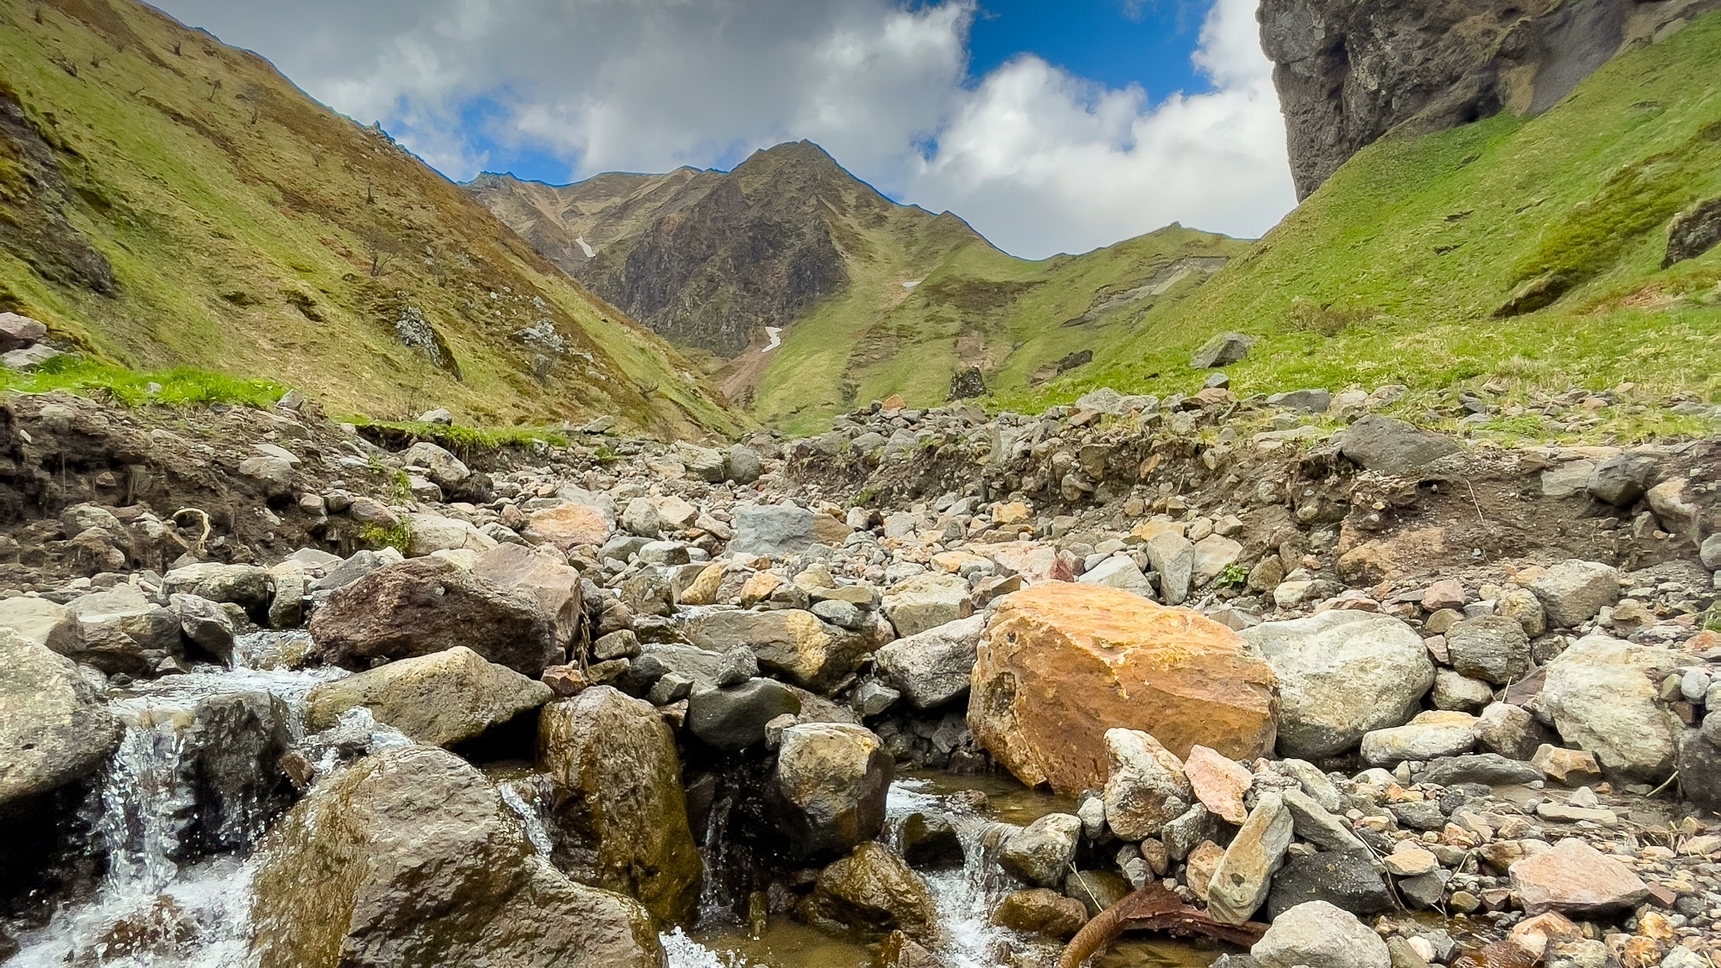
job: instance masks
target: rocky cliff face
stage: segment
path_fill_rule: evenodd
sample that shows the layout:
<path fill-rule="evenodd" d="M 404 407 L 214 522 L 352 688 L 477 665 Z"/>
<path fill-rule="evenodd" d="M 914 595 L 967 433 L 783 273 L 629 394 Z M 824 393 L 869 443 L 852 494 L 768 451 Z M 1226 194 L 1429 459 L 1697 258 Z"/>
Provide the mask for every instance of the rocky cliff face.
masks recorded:
<path fill-rule="evenodd" d="M 1264 51 L 1275 63 L 1274 77 L 1285 115 L 1293 175 L 1300 199 L 1315 191 L 1348 157 L 1401 123 L 1411 122 L 1417 130 L 1442 130 L 1509 110 L 1522 114 L 1549 108 L 1626 45 L 1682 25 L 1692 14 L 1719 5 L 1713 0 L 1572 0 L 1456 0 L 1360 2 L 1353 0 L 1263 0 L 1260 13 Z"/>

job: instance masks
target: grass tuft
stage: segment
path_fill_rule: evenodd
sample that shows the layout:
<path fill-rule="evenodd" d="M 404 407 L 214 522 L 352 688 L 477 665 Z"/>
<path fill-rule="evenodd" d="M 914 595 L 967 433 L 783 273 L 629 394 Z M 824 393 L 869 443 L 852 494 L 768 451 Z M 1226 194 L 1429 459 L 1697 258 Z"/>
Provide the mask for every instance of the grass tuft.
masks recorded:
<path fill-rule="evenodd" d="M 31 373 L 0 369 L 0 388 L 25 393 L 69 392 L 84 396 L 101 396 L 124 406 L 137 407 L 152 404 L 179 406 L 237 405 L 265 409 L 274 406 L 287 390 L 271 381 L 245 379 L 188 367 L 179 367 L 163 371 L 141 373 L 84 358 L 68 356 L 53 358 Z"/>

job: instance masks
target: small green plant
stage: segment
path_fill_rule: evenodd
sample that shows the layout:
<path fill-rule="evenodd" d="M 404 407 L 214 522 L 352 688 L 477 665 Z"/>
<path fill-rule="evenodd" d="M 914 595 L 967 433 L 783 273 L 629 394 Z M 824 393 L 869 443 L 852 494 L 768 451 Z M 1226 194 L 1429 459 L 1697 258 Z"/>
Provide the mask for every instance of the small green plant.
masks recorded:
<path fill-rule="evenodd" d="M 410 525 L 407 521 L 403 520 L 390 528 L 377 524 L 369 524 L 361 526 L 359 533 L 362 540 L 367 544 L 375 548 L 391 547 L 399 551 L 404 555 L 409 553 L 412 537 Z"/>
<path fill-rule="evenodd" d="M 391 481 L 391 491 L 390 495 L 392 503 L 399 504 L 409 504 L 415 499 L 412 492 L 410 479 L 405 472 L 396 470 Z"/>
<path fill-rule="evenodd" d="M 853 494 L 848 503 L 850 507 L 866 507 L 874 501 L 879 493 L 878 488 L 869 486 L 861 489 Z"/>
<path fill-rule="evenodd" d="M 606 441 L 598 444 L 593 453 L 593 459 L 603 466 L 608 466 L 620 460 L 620 456 L 611 444 Z"/>
<path fill-rule="evenodd" d="M 1241 588 L 1247 583 L 1249 569 L 1241 564 L 1233 564 L 1225 567 L 1215 579 L 1215 585 L 1222 587 Z"/>

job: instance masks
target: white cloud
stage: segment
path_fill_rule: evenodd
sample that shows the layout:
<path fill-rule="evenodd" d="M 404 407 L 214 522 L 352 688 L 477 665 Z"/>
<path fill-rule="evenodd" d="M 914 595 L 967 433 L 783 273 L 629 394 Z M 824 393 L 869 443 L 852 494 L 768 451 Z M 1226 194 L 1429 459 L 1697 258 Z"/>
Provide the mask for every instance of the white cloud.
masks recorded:
<path fill-rule="evenodd" d="M 566 161 L 570 179 L 608 170 L 653 170 L 730 163 L 757 148 L 802 137 L 818 142 L 855 173 L 904 200 L 956 211 L 1008 251 L 1033 257 L 1109 244 L 1174 220 L 1236 234 L 1259 234 L 1294 204 L 1277 105 L 1255 31 L 1255 0 L 1217 0 L 1203 27 L 1195 64 L 1213 80 L 1215 92 L 1150 103 L 1140 89 L 1103 89 L 1030 57 L 1015 59 L 968 87 L 966 41 L 975 0 L 951 0 L 907 10 L 892 0 L 371 0 L 356 5 L 345 0 L 158 0 L 175 16 L 270 57 L 313 95 L 361 121 L 380 119 L 401 141 L 453 178 L 467 178 L 522 144 Z"/>

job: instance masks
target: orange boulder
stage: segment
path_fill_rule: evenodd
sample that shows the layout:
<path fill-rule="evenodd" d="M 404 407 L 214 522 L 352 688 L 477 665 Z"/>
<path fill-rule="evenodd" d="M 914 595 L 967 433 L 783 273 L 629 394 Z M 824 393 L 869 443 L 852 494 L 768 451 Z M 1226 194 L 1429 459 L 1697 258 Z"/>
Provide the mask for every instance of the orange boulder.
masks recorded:
<path fill-rule="evenodd" d="M 1046 784 L 1067 795 L 1104 787 L 1109 764 L 1104 735 L 1112 727 L 1147 731 L 1178 757 L 1187 757 L 1195 745 L 1206 746 L 1232 760 L 1268 755 L 1275 744 L 1276 682 L 1272 669 L 1229 629 L 1190 610 L 1160 606 L 1127 592 L 1093 584 L 1051 583 L 1015 592 L 1000 602 L 979 646 L 967 716 L 974 738 L 1021 781 L 1032 786 Z"/>

